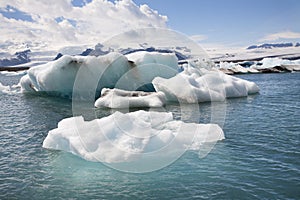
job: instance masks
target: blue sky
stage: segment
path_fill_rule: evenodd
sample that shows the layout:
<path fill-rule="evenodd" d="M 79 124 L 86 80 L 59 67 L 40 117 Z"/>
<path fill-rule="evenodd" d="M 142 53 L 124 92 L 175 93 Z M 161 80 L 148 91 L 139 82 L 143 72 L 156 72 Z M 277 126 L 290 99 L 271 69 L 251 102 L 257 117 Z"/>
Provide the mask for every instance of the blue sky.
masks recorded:
<path fill-rule="evenodd" d="M 138 4 L 148 4 L 151 8 L 156 10 L 161 14 L 167 15 L 169 20 L 168 25 L 172 28 L 188 35 L 203 35 L 207 39 L 202 41 L 204 43 L 219 43 L 229 45 L 248 45 L 254 43 L 262 43 L 264 38 L 270 35 L 278 33 L 300 32 L 300 0 L 184 0 L 133 0 Z M 278 40 L 274 40 L 274 42 L 283 41 L 300 41 L 300 38 L 281 38 Z"/>
<path fill-rule="evenodd" d="M 73 0 L 71 4 L 69 0 L 38 0 L 40 1 L 31 0 L 23 1 L 11 0 L 9 1 L 0 1 L 0 24 L 1 34 L 0 43 L 6 42 L 8 44 L 19 42 L 40 41 L 47 45 L 51 44 L 56 45 L 67 45 L 81 43 L 97 43 L 99 39 L 115 34 L 128 28 L 137 28 L 151 24 L 151 25 L 161 27 L 165 26 L 190 36 L 201 44 L 209 46 L 234 46 L 245 47 L 254 44 L 284 42 L 300 42 L 300 0 L 123 0 L 116 4 L 114 0 L 107 1 L 103 0 Z M 146 4 L 149 6 L 140 6 Z M 164 16 L 168 18 L 168 22 Z"/>

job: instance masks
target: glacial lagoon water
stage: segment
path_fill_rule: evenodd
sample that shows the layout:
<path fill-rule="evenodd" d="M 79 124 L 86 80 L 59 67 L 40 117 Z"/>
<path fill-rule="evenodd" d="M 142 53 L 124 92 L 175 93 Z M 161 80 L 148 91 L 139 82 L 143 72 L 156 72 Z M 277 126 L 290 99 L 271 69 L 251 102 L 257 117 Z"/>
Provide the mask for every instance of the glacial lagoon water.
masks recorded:
<path fill-rule="evenodd" d="M 243 98 L 230 99 L 218 104 L 226 108 L 226 115 L 223 127 L 226 139 L 217 143 L 212 151 L 205 158 L 199 158 L 198 152 L 189 151 L 174 163 L 160 170 L 149 173 L 139 174 L 124 173 L 110 168 L 100 163 L 92 163 L 65 152 L 42 149 L 42 143 L 50 129 L 56 128 L 59 121 L 64 118 L 72 116 L 72 104 L 70 100 L 42 95 L 6 94 L 1 94 L 0 99 L 0 199 L 300 199 L 300 194 L 300 73 L 285 73 L 281 74 L 270 74 L 240 75 L 244 79 L 256 82 L 261 90 L 260 94 Z M 200 114 L 199 123 L 210 123 L 210 112 L 212 104 L 203 102 L 200 106 Z M 5 85 L 11 85 L 17 83 L 20 76 L 8 77 L 0 74 L 0 81 Z M 180 109 L 179 105 L 174 104 L 165 108 L 177 114 Z M 108 115 L 110 110 L 97 110 L 100 116 Z"/>

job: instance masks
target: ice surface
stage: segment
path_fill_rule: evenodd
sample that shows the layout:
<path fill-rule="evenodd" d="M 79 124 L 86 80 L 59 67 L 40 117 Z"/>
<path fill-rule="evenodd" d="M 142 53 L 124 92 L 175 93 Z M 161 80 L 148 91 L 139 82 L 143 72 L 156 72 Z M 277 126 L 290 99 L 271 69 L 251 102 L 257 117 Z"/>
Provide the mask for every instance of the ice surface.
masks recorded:
<path fill-rule="evenodd" d="M 185 103 L 193 103 L 211 101 L 222 101 L 226 98 L 235 97 L 243 97 L 252 94 L 257 93 L 259 90 L 258 86 L 255 83 L 248 81 L 235 77 L 227 75 L 221 72 L 197 68 L 190 64 L 185 67 L 184 71 L 175 76 L 169 79 L 166 79 L 158 77 L 153 80 L 153 84 L 156 90 L 164 92 L 168 101 L 173 101 Z"/>
<path fill-rule="evenodd" d="M 190 149 L 199 150 L 204 143 L 211 142 L 215 142 L 225 138 L 222 130 L 217 124 L 202 124 L 186 123 L 179 121 L 174 121 L 171 113 L 138 111 L 125 114 L 117 112 L 107 117 L 90 121 L 86 121 L 81 117 L 75 117 L 64 119 L 58 123 L 58 128 L 51 130 L 48 134 L 43 143 L 44 148 L 60 150 L 66 151 L 72 153 L 90 161 L 112 163 L 130 162 L 138 159 L 142 157 L 151 155 L 156 157 L 165 156 L 170 153 L 178 151 L 179 149 L 184 150 Z"/>
<path fill-rule="evenodd" d="M 178 69 L 178 60 L 175 54 L 176 53 L 163 53 L 153 52 L 140 51 L 129 54 L 127 54 L 126 57 L 127 57 L 129 61 L 132 61 L 137 65 L 155 64 L 159 64 L 167 66 L 175 70 L 176 72 Z"/>
<path fill-rule="evenodd" d="M 160 92 L 154 92 L 132 91 L 128 91 L 117 89 L 113 89 L 103 88 L 101 92 L 101 97 L 95 101 L 95 107 L 121 108 L 136 107 L 161 107 L 165 105 L 166 98 L 165 97 L 164 93 Z"/>
<path fill-rule="evenodd" d="M 91 56 L 84 57 L 82 56 L 64 56 L 59 59 L 40 66 L 33 67 L 28 70 L 28 74 L 21 81 L 23 91 L 44 91 L 53 94 L 53 93 L 71 97 L 73 90 L 87 90 L 95 93 L 94 88 L 99 94 L 102 88 L 112 88 L 116 87 L 121 89 L 130 90 L 135 90 L 147 84 L 151 83 L 154 78 L 158 76 L 169 78 L 173 76 L 177 73 L 177 57 L 173 54 L 158 54 L 143 52 L 139 52 L 138 54 L 130 55 L 126 55 L 137 62 L 137 64 L 128 61 L 127 57 L 118 53 L 110 53 L 106 55 L 97 57 Z M 77 85 L 74 89 L 75 79 Z"/>

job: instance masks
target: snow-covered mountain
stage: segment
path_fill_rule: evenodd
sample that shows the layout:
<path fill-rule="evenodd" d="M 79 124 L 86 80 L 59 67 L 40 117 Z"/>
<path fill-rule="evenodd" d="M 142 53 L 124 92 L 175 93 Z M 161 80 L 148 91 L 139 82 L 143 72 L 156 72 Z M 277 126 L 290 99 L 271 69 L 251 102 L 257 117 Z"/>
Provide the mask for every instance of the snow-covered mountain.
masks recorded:
<path fill-rule="evenodd" d="M 259 45 L 252 45 L 246 48 L 249 50 L 254 49 L 267 49 L 276 48 L 291 47 L 299 47 L 300 45 L 300 43 L 298 43 L 294 44 L 290 42 L 288 43 L 266 43 Z"/>
<path fill-rule="evenodd" d="M 31 60 L 29 55 L 31 51 L 28 49 L 20 52 L 16 52 L 14 55 L 4 58 L 0 59 L 0 67 L 12 66 L 22 64 L 29 63 Z"/>
<path fill-rule="evenodd" d="M 71 55 L 90 56 L 98 56 L 105 55 L 111 52 L 116 52 L 120 53 L 124 55 L 136 52 L 143 51 L 151 52 L 168 53 L 175 53 L 179 61 L 188 59 L 189 57 L 190 50 L 188 48 L 184 47 L 176 47 L 162 48 L 158 48 L 150 46 L 150 47 L 140 44 L 140 48 L 120 48 L 115 49 L 110 47 L 111 48 L 106 48 L 100 43 L 99 43 L 92 49 L 93 48 L 88 48 L 79 54 L 79 53 L 71 54 Z M 66 52 L 65 54 L 61 52 L 59 52 L 54 59 L 55 61 L 64 55 L 70 55 L 70 53 L 71 52 Z"/>

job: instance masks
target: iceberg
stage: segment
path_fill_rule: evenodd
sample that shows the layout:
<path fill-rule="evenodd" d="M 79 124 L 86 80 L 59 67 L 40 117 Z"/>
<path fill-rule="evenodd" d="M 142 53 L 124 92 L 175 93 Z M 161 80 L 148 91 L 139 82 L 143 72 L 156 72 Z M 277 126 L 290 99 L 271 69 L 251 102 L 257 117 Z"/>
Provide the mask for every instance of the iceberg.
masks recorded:
<path fill-rule="evenodd" d="M 0 94 L 6 94 L 10 92 L 11 91 L 10 86 L 7 86 L 3 85 L 0 81 Z"/>
<path fill-rule="evenodd" d="M 161 107 L 165 105 L 166 97 L 165 99 L 165 94 L 162 92 L 154 92 L 132 91 L 127 91 L 114 88 L 114 89 L 103 88 L 101 92 L 101 97 L 97 99 L 95 103 L 95 107 L 101 107 L 114 108 L 114 109 L 118 108 L 139 107 Z"/>
<path fill-rule="evenodd" d="M 97 57 L 93 56 L 63 56 L 59 59 L 46 64 L 30 68 L 25 76 L 21 79 L 20 83 L 24 92 L 46 92 L 50 94 L 56 94 L 71 97 L 74 90 L 78 91 L 83 90 L 88 91 L 91 93 L 95 92 L 99 94 L 102 88 L 118 88 L 128 90 L 136 90 L 144 86 L 143 90 L 151 90 L 145 86 L 152 82 L 153 79 L 158 76 L 168 78 L 175 76 L 178 70 L 177 57 L 172 53 L 163 53 L 165 54 L 143 52 L 139 52 L 132 55 L 129 54 L 125 56 L 119 53 L 110 53 L 106 55 Z M 127 57 L 133 60 L 128 61 Z"/>
<path fill-rule="evenodd" d="M 162 78 L 157 76 L 152 82 L 156 91 L 164 92 L 168 101 L 173 101 L 183 103 L 193 103 L 213 101 L 223 101 L 227 98 L 238 97 L 244 97 L 249 95 L 254 94 L 259 92 L 259 87 L 253 82 L 248 81 L 222 73 L 217 71 L 202 69 L 196 67 L 191 64 L 184 68 L 184 71 L 169 79 Z"/>
<path fill-rule="evenodd" d="M 25 70 L 21 71 L 15 71 L 17 72 L 13 71 L 1 71 L 0 74 L 5 76 L 9 76 L 7 77 L 12 76 L 19 76 L 24 75 L 28 72 Z"/>
<path fill-rule="evenodd" d="M 278 58 L 264 58 L 264 59 L 255 65 L 251 66 L 251 68 L 258 69 L 267 69 L 286 64 L 291 64 L 295 62 L 289 60 Z"/>
<path fill-rule="evenodd" d="M 3 94 L 15 94 L 20 92 L 20 86 L 18 85 L 3 85 L 0 81 L 0 95 Z"/>
<path fill-rule="evenodd" d="M 261 73 L 257 69 L 246 67 L 241 66 L 239 63 L 227 62 L 220 62 L 218 70 L 219 70 L 227 74 L 237 74 L 254 73 Z"/>
<path fill-rule="evenodd" d="M 174 120 L 172 113 L 160 112 L 148 112 L 140 110 L 138 111 L 124 114 L 119 112 L 115 112 L 107 117 L 90 121 L 84 121 L 82 116 L 75 117 L 64 119 L 58 123 L 58 127 L 50 131 L 43 142 L 43 147 L 49 149 L 62 150 L 79 156 L 89 161 L 108 163 L 114 163 L 133 162 L 137 160 L 142 160 L 146 158 L 160 158 L 188 150 L 200 150 L 201 146 L 207 143 L 213 143 L 225 139 L 222 129 L 217 124 L 204 124 L 186 123 Z"/>

